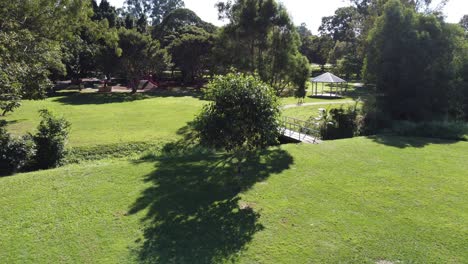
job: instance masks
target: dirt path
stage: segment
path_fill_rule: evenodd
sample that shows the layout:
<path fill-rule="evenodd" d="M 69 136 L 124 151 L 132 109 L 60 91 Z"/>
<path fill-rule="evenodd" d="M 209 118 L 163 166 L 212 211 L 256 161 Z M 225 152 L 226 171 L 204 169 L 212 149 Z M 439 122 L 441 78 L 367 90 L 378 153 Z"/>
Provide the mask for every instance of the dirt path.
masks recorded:
<path fill-rule="evenodd" d="M 302 104 L 291 104 L 282 106 L 282 109 L 286 109 L 299 107 L 310 106 L 323 105 L 340 104 L 346 104 L 355 103 L 355 101 L 351 100 L 348 100 L 344 101 L 326 102 L 304 103 Z"/>

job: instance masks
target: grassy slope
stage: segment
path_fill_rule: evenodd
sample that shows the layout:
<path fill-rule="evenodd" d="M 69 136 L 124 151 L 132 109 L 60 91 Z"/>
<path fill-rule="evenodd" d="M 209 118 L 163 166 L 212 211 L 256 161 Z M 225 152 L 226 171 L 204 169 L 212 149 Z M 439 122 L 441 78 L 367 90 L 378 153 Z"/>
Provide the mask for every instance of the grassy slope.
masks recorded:
<path fill-rule="evenodd" d="M 0 179 L 0 249 L 0 263 L 109 263 L 142 261 L 155 262 L 193 263 L 210 261 L 221 262 L 231 259 L 241 263 L 374 263 L 379 260 L 400 261 L 404 263 L 467 263 L 468 209 L 467 200 L 468 142 L 455 143 L 433 140 L 384 137 L 371 139 L 359 138 L 330 142 L 320 145 L 288 145 L 272 152 L 272 157 L 246 169 L 246 175 L 237 184 L 243 188 L 236 189 L 232 169 L 212 166 L 219 160 L 205 155 L 137 162 L 107 161 L 68 166 L 54 170 L 24 174 Z"/>
<path fill-rule="evenodd" d="M 17 134 L 21 134 L 34 131 L 39 121 L 38 109 L 48 108 L 58 115 L 62 115 L 72 123 L 72 130 L 70 136 L 70 146 L 91 146 L 97 144 L 110 144 L 126 142 L 156 141 L 169 139 L 175 135 L 177 130 L 193 119 L 197 109 L 201 109 L 203 101 L 192 97 L 146 97 L 141 95 L 115 94 L 111 95 L 105 94 L 76 94 L 67 96 L 57 97 L 39 101 L 24 101 L 23 106 L 11 114 L 7 116 L 6 120 L 11 122 L 9 126 L 10 130 Z"/>

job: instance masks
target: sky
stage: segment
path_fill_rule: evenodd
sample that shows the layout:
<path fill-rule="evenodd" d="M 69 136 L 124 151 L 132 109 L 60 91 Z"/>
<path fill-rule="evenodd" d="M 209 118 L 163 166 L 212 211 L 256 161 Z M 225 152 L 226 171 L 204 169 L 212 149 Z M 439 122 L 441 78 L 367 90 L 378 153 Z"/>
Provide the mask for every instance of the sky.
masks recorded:
<path fill-rule="evenodd" d="M 349 0 L 280 0 L 286 7 L 293 19 L 296 25 L 300 25 L 302 23 L 306 23 L 309 29 L 311 29 L 316 34 L 321 22 L 322 17 L 333 15 L 337 8 L 349 5 Z M 204 20 L 219 26 L 223 25 L 223 21 L 219 21 L 217 11 L 214 5 L 220 0 L 184 0 L 186 7 L 194 11 Z M 458 23 L 464 14 L 468 14 L 468 0 L 449 0 L 449 2 L 444 9 L 444 13 L 447 17 L 446 21 L 453 23 Z M 124 0 L 107 0 L 113 5 L 117 7 L 122 7 Z"/>

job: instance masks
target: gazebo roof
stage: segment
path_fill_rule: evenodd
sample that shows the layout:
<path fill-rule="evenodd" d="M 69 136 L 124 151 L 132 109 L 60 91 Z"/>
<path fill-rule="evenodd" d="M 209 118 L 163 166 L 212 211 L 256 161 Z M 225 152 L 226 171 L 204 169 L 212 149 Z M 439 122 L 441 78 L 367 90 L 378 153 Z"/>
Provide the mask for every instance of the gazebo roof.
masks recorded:
<path fill-rule="evenodd" d="M 312 82 L 319 83 L 345 83 L 346 81 L 338 77 L 331 73 L 327 72 L 323 74 L 312 79 Z"/>

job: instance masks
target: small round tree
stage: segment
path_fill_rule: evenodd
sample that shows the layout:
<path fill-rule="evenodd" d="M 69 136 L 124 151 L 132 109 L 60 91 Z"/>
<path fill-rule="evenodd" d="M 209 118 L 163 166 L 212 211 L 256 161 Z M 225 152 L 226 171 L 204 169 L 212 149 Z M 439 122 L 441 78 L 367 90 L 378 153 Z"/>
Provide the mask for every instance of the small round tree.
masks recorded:
<path fill-rule="evenodd" d="M 234 154 L 238 161 L 238 171 L 243 161 L 248 153 L 256 150 L 263 149 L 278 142 L 279 134 L 279 127 L 278 118 L 280 114 L 279 102 L 274 90 L 255 76 L 231 73 L 225 76 L 217 76 L 209 83 L 206 95 L 212 102 L 206 105 L 195 121 L 195 129 L 202 145 L 217 149 L 223 149 L 228 152 Z"/>

